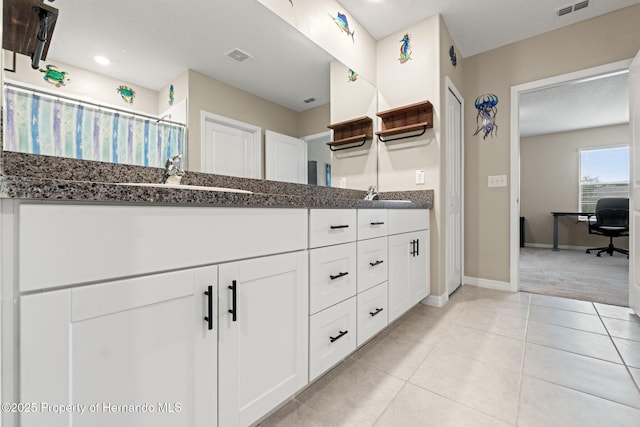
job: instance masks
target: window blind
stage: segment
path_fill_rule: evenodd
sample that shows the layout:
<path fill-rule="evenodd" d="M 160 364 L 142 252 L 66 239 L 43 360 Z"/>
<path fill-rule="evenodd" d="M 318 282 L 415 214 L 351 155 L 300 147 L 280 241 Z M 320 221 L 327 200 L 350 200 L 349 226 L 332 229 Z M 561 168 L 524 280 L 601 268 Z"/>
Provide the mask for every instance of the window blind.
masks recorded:
<path fill-rule="evenodd" d="M 595 207 L 598 199 L 606 197 L 629 197 L 629 145 L 606 148 L 580 149 L 580 156 L 579 212 L 595 212 Z"/>

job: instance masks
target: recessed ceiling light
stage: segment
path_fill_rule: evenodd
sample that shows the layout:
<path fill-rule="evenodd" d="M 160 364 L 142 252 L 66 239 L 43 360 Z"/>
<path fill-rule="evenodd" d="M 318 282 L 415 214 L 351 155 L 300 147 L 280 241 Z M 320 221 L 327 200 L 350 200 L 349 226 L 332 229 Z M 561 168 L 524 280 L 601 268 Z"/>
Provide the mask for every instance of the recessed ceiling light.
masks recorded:
<path fill-rule="evenodd" d="M 98 63 L 102 65 L 108 65 L 112 62 L 107 58 L 105 57 L 100 55 L 96 55 L 94 58 L 94 60 Z"/>

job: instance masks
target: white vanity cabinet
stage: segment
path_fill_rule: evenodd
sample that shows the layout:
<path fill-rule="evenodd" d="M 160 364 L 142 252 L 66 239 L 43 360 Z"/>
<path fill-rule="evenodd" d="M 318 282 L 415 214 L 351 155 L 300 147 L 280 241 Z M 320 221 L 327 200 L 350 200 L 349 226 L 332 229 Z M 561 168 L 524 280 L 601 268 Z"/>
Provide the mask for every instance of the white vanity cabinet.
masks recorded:
<path fill-rule="evenodd" d="M 19 322 L 20 386 L 19 402 L 37 402 L 37 411 L 20 414 L 20 427 L 105 426 L 214 426 L 216 421 L 216 314 L 217 267 L 210 266 L 28 295 L 20 298 Z M 58 415 L 52 405 L 70 405 L 85 409 L 82 415 L 76 410 Z"/>
<path fill-rule="evenodd" d="M 219 426 L 246 426 L 256 421 L 305 386 L 308 381 L 308 291 L 307 281 L 308 269 L 306 252 L 297 252 L 220 265 L 219 286 Z"/>
<path fill-rule="evenodd" d="M 389 312 L 389 322 L 393 321 L 421 300 L 428 296 L 430 291 L 429 260 L 429 221 L 428 210 L 389 210 L 390 227 L 389 246 L 389 288 L 388 292 Z"/>

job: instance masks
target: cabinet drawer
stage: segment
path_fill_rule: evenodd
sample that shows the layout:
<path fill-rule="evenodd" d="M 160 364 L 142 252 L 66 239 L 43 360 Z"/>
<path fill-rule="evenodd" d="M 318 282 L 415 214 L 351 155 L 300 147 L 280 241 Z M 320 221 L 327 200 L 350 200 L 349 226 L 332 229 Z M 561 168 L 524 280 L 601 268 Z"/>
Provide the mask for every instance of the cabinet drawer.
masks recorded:
<path fill-rule="evenodd" d="M 351 242 L 356 240 L 356 209 L 311 209 L 309 223 L 309 247 L 313 248 L 344 243 Z"/>
<path fill-rule="evenodd" d="M 356 294 L 357 273 L 356 258 L 356 242 L 346 244 L 314 249 L 309 251 L 310 265 L 310 313 L 312 314 L 353 296 Z"/>
<path fill-rule="evenodd" d="M 389 235 L 420 230 L 429 229 L 429 210 L 425 209 L 388 209 L 389 227 Z"/>
<path fill-rule="evenodd" d="M 357 211 L 358 229 L 358 240 L 368 239 L 386 236 L 388 233 L 388 211 L 385 209 L 360 209 Z"/>
<path fill-rule="evenodd" d="M 388 324 L 388 284 L 385 282 L 357 295 L 357 345 L 360 346 L 382 329 Z"/>
<path fill-rule="evenodd" d="M 357 242 L 358 277 L 357 288 L 358 292 L 361 292 L 388 280 L 388 244 L 387 237 L 381 238 L 372 239 Z"/>
<path fill-rule="evenodd" d="M 356 296 L 348 300 L 317 313 L 310 318 L 309 380 L 313 380 L 347 356 L 356 349 Z"/>

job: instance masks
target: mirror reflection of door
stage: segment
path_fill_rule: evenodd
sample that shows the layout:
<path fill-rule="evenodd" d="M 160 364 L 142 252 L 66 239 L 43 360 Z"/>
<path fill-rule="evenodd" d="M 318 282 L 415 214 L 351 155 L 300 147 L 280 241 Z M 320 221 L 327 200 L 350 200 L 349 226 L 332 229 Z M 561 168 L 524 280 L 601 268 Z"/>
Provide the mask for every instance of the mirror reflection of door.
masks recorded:
<path fill-rule="evenodd" d="M 331 152 L 327 144 L 331 139 L 331 131 L 328 131 L 306 136 L 302 138 L 307 144 L 308 162 L 308 184 L 331 187 Z"/>
<path fill-rule="evenodd" d="M 265 136 L 265 178 L 271 180 L 307 184 L 307 145 L 304 140 L 270 131 L 266 131 Z"/>
<path fill-rule="evenodd" d="M 261 171 L 260 128 L 213 114 L 202 112 L 202 156 L 201 163 L 203 172 L 231 176 L 251 178 L 261 178 Z"/>

